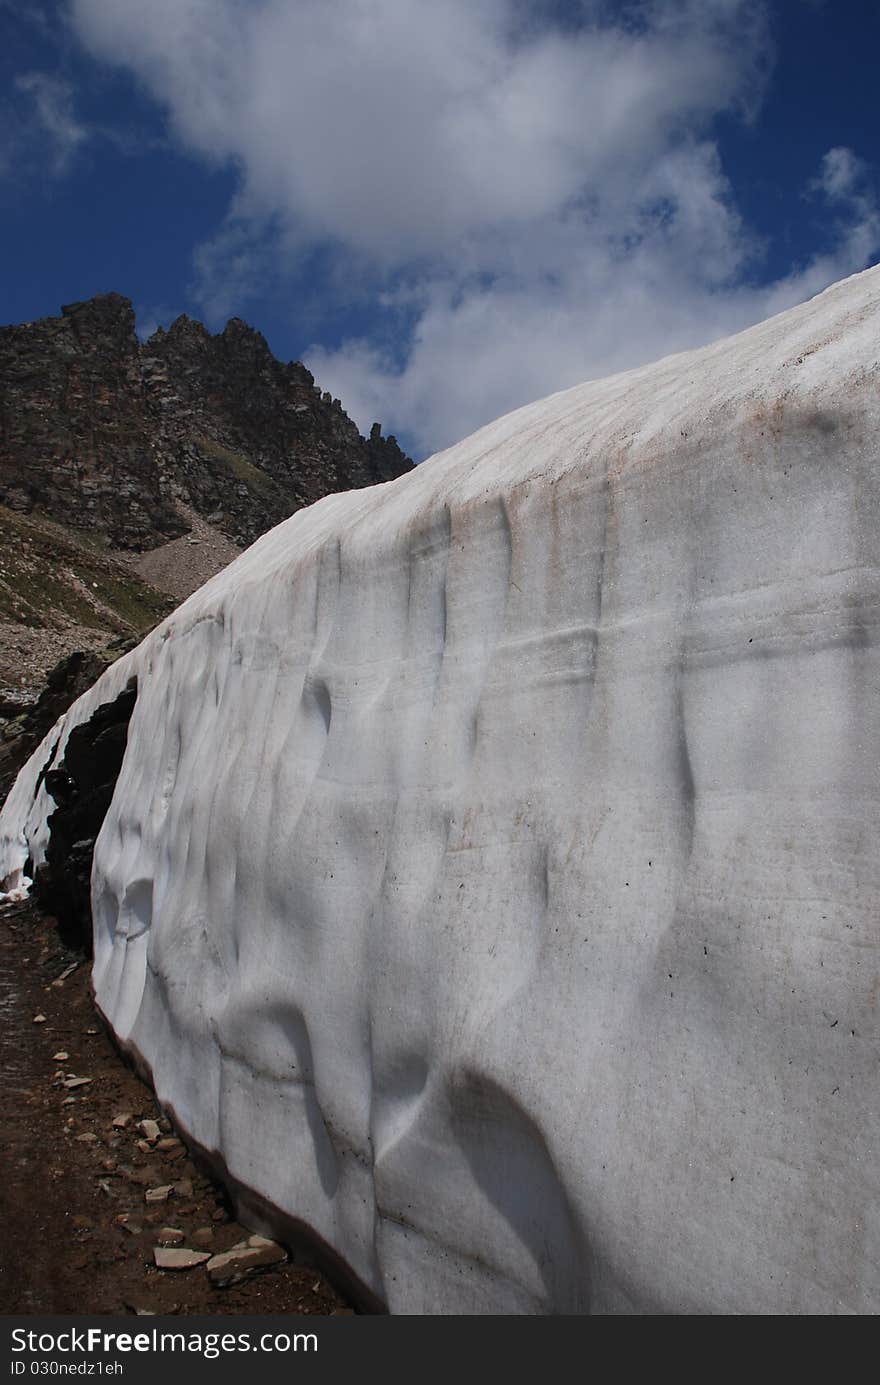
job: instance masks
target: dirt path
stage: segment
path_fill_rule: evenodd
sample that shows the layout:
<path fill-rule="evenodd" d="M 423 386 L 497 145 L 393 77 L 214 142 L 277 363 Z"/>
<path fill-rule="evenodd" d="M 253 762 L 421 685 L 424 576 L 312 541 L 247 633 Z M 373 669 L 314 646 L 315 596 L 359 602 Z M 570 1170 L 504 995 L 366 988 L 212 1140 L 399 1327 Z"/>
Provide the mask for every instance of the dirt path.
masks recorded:
<path fill-rule="evenodd" d="M 59 1313 L 92 1314 L 151 1313 L 212 1314 L 259 1313 L 333 1314 L 353 1311 L 321 1274 L 307 1265 L 286 1263 L 224 1289 L 212 1285 L 203 1267 L 182 1271 L 156 1269 L 153 1252 L 164 1227 L 183 1233 L 183 1246 L 220 1253 L 245 1239 L 250 1233 L 232 1220 L 223 1192 L 191 1162 L 186 1147 L 175 1139 L 150 1090 L 123 1062 L 95 1015 L 89 989 L 89 964 L 63 947 L 52 922 L 29 903 L 0 909 L 0 1298 L 6 1314 Z M 147 1203 L 146 1190 L 172 1185 L 167 1202 Z M 141 1120 L 156 1120 L 160 1132 L 139 1129 Z M 131 1117 L 122 1128 L 113 1121 L 125 1115 Z"/>

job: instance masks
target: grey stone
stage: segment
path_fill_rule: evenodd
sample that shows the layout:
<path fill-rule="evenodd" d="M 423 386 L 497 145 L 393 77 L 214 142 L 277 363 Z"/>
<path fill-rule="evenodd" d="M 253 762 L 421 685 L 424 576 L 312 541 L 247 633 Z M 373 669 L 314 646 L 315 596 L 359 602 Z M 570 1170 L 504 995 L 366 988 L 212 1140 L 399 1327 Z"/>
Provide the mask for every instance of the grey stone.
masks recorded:
<path fill-rule="evenodd" d="M 281 1245 L 259 1235 L 252 1235 L 248 1239 L 237 1244 L 229 1250 L 208 1259 L 207 1272 L 212 1282 L 220 1288 L 239 1282 L 255 1272 L 283 1262 L 287 1259 L 287 1253 Z"/>
<path fill-rule="evenodd" d="M 189 1270 L 203 1264 L 210 1259 L 209 1253 L 186 1248 L 166 1248 L 160 1245 L 154 1248 L 153 1254 L 155 1263 L 158 1268 L 166 1270 Z"/>
<path fill-rule="evenodd" d="M 146 1189 L 144 1196 L 145 1202 L 150 1203 L 160 1203 L 168 1200 L 174 1190 L 172 1185 L 159 1185 L 161 1186 Z"/>

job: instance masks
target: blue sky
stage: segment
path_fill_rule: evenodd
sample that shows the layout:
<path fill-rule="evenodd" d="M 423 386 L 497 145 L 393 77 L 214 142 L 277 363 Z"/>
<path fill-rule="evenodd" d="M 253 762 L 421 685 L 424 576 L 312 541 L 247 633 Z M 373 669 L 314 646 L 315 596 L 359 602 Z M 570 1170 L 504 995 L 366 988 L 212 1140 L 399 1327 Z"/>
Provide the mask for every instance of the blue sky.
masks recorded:
<path fill-rule="evenodd" d="M 234 313 L 261 329 L 279 357 L 304 359 L 365 430 L 377 418 L 420 457 L 531 398 L 724 335 L 801 300 L 880 255 L 875 77 L 880 41 L 880 4 L 849 0 L 363 0 L 0 0 L 0 229 L 4 263 L 0 323 L 56 314 L 61 304 L 112 288 L 133 298 L 142 332 L 185 311 L 218 329 Z"/>

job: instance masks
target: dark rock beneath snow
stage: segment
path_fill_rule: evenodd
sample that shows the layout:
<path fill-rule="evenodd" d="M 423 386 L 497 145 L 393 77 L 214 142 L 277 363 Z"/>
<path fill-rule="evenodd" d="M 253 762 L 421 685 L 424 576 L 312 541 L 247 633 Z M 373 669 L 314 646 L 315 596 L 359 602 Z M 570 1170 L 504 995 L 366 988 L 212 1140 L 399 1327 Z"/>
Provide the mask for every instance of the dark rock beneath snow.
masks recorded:
<path fill-rule="evenodd" d="M 66 942 L 91 951 L 91 870 L 95 843 L 111 801 L 126 748 L 129 721 L 137 698 L 134 680 L 116 700 L 98 708 L 90 719 L 70 732 L 61 761 L 46 768 L 44 778 L 46 790 L 58 805 L 48 819 L 49 835 L 45 861 L 36 869 L 34 889 L 43 906 L 57 918 Z"/>
<path fill-rule="evenodd" d="M 65 713 L 75 700 L 91 687 L 111 663 L 136 644 L 135 638 L 122 637 L 111 642 L 100 652 L 76 651 L 58 662 L 49 675 L 46 685 L 36 700 L 26 698 L 16 705 L 20 709 L 13 714 L 12 693 L 0 704 L 0 803 L 4 799 L 18 772 L 59 718 Z"/>

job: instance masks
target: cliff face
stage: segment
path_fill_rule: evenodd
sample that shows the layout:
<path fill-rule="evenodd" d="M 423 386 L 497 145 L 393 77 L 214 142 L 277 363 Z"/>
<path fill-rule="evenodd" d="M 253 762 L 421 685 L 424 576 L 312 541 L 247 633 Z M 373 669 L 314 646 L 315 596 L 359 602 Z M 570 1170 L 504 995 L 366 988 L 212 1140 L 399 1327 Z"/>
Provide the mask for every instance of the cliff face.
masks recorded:
<path fill-rule="evenodd" d="M 298 509 L 331 491 L 357 488 L 400 475 L 412 465 L 392 439 L 383 439 L 378 428 L 365 440 L 338 403 L 321 393 L 304 365 L 276 361 L 261 335 L 236 318 L 217 337 L 186 316 L 140 345 L 131 302 L 113 293 L 62 308 L 62 317 L 0 329 L 0 503 L 17 512 L 41 514 L 102 539 L 112 549 L 143 551 L 190 529 L 179 505 L 189 506 L 241 547 Z"/>
<path fill-rule="evenodd" d="M 399 476 L 413 465 L 391 438 L 383 438 L 377 424 L 366 441 L 335 399 L 319 390 L 310 372 L 299 362 L 284 364 L 274 358 L 263 336 L 235 317 L 216 337 L 194 320 L 181 316 L 167 332 L 160 329 L 141 349 L 148 415 L 156 435 L 158 462 L 166 488 L 186 499 L 241 546 L 298 509 L 331 492 L 364 487 Z"/>
<path fill-rule="evenodd" d="M 880 267 L 729 341 L 553 396 L 493 424 L 390 487 L 328 497 L 267 534 L 105 673 L 43 740 L 0 813 L 0 890 L 60 861 L 51 841 L 59 808 L 62 846 L 84 832 L 76 815 L 108 787 L 82 759 L 136 691 L 119 778 L 96 843 L 91 881 L 97 1003 L 185 1131 L 224 1168 L 251 1221 L 283 1231 L 305 1224 L 393 1311 L 417 1313 L 875 1313 L 880 1311 L 880 1121 L 877 1108 L 880 849 L 880 582 L 877 568 Z"/>
<path fill-rule="evenodd" d="M 25 515 L 35 512 L 103 538 L 110 548 L 144 549 L 186 529 L 160 485 L 161 474 L 153 442 L 132 305 L 119 295 L 111 294 L 64 308 L 61 317 L 0 329 L 0 504 Z"/>
<path fill-rule="evenodd" d="M 276 361 L 262 336 L 236 318 L 216 337 L 187 316 L 139 344 L 131 302 L 113 292 L 62 309 L 62 316 L 0 329 L 0 690 L 35 696 L 55 662 L 76 650 L 97 650 L 111 637 L 143 634 L 178 601 L 218 571 L 261 533 L 329 492 L 357 488 L 395 478 L 413 465 L 391 438 L 383 438 L 378 423 L 365 440 L 337 402 L 321 392 L 304 365 Z"/>

